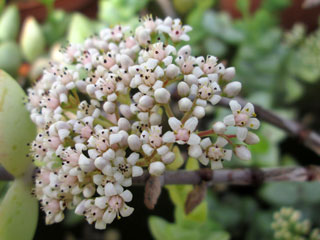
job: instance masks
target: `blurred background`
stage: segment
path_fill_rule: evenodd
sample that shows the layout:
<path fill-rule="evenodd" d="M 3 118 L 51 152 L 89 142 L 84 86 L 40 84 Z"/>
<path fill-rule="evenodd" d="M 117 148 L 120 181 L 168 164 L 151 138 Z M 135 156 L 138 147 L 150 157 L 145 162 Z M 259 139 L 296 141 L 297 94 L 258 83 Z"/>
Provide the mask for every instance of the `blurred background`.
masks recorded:
<path fill-rule="evenodd" d="M 298 121 L 305 126 L 319 132 L 320 126 L 320 20 L 320 0 L 193 0 L 53 0 L 2 0 L 0 4 L 0 67 L 12 75 L 26 89 L 39 78 L 44 67 L 48 65 L 50 59 L 61 59 L 59 48 L 69 42 L 83 42 L 85 38 L 95 33 L 104 27 L 126 24 L 133 26 L 138 24 L 139 17 L 149 14 L 163 18 L 168 15 L 181 18 L 184 23 L 192 26 L 194 30 L 190 33 L 193 55 L 215 55 L 228 66 L 236 66 L 236 79 L 243 84 L 242 96 L 249 100 L 275 112 L 281 116 Z M 313 227 L 320 227 L 320 183 L 288 183 L 284 182 L 266 184 L 259 186 L 230 187 L 223 185 L 217 185 L 208 190 L 207 197 L 191 220 L 181 213 L 185 194 L 191 186 L 169 187 L 164 190 L 154 211 L 147 210 L 143 203 L 143 187 L 132 187 L 134 198 L 132 205 L 136 210 L 131 217 L 114 222 L 105 232 L 95 230 L 81 218 L 69 212 L 64 222 L 50 226 L 44 226 L 44 213 L 40 212 L 38 228 L 34 239 L 92 240 L 149 239 L 207 239 L 216 240 L 237 239 L 255 240 L 273 239 L 274 232 L 271 227 L 274 212 L 285 206 L 290 206 L 301 211 L 304 218 L 310 219 Z M 263 122 L 258 134 L 262 143 L 250 147 L 254 158 L 248 162 L 233 161 L 225 165 L 226 168 L 247 167 L 269 167 L 318 164 L 320 158 L 295 138 L 287 136 L 283 131 Z M 212 124 L 214 118 L 222 118 L 228 111 L 222 108 L 207 118 L 208 127 Z M 5 193 L 8 184 L 0 181 L 1 195 Z M 178 200 L 173 197 L 178 192 L 182 197 Z"/>

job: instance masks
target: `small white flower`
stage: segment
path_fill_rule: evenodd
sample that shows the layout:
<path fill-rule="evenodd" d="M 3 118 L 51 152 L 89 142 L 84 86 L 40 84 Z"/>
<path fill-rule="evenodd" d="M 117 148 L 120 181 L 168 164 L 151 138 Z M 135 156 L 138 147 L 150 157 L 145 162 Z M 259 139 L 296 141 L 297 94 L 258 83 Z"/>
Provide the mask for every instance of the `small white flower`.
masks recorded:
<path fill-rule="evenodd" d="M 259 119 L 255 118 L 256 114 L 254 112 L 254 107 L 251 103 L 247 103 L 241 110 L 241 105 L 235 100 L 231 100 L 229 104 L 233 114 L 229 115 L 224 118 L 224 123 L 228 126 L 236 126 L 237 128 L 237 138 L 242 141 L 246 139 L 248 131 L 247 127 L 254 129 L 258 129 L 260 125 Z"/>
<path fill-rule="evenodd" d="M 240 145 L 235 148 L 235 152 L 236 156 L 240 158 L 242 160 L 250 160 L 251 158 L 251 153 L 247 147 L 243 145 Z"/>
<path fill-rule="evenodd" d="M 165 166 L 162 162 L 158 161 L 154 162 L 152 162 L 149 167 L 149 171 L 151 175 L 158 176 L 162 175 L 163 174 L 165 170 Z"/>

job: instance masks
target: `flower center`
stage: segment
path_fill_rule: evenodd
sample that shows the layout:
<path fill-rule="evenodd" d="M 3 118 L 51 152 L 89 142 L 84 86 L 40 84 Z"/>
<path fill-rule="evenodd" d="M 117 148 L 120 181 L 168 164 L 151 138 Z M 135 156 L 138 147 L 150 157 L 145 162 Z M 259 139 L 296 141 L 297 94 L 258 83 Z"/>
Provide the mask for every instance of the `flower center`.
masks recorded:
<path fill-rule="evenodd" d="M 162 137 L 161 139 L 160 135 L 156 134 L 152 134 L 149 138 L 149 142 L 152 147 L 156 148 L 161 146 L 162 142 Z"/>
<path fill-rule="evenodd" d="M 210 147 L 208 150 L 207 154 L 209 158 L 215 160 L 219 160 L 223 158 L 224 157 L 224 153 L 223 149 L 218 147 L 218 146 L 215 145 L 215 146 Z"/>
<path fill-rule="evenodd" d="M 124 202 L 122 198 L 118 195 L 117 195 L 110 197 L 110 198 L 108 202 L 109 207 L 114 210 L 118 211 L 122 207 Z"/>
<path fill-rule="evenodd" d="M 249 120 L 249 116 L 243 113 L 240 113 L 235 116 L 235 120 L 236 126 L 245 126 L 248 120 Z"/>
<path fill-rule="evenodd" d="M 206 100 L 212 96 L 212 89 L 210 87 L 206 86 L 202 86 L 199 91 L 199 97 L 204 100 Z"/>
<path fill-rule="evenodd" d="M 177 131 L 176 136 L 176 140 L 180 140 L 186 142 L 189 140 L 190 134 L 188 130 L 183 128 L 182 128 L 178 130 Z"/>

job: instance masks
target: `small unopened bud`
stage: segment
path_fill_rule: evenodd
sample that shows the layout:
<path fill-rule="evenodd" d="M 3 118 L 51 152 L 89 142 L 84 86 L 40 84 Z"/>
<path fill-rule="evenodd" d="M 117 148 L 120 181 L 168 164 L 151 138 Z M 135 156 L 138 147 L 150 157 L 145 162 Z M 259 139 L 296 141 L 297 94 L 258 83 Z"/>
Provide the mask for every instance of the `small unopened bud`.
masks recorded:
<path fill-rule="evenodd" d="M 200 106 L 196 106 L 193 111 L 193 115 L 199 119 L 203 118 L 205 115 L 205 111 L 204 107 Z"/>
<path fill-rule="evenodd" d="M 155 161 L 157 162 L 152 162 L 149 167 L 149 172 L 150 174 L 155 176 L 159 176 L 163 174 L 165 170 L 165 166 L 164 163 L 163 163 L 159 161 Z"/>
<path fill-rule="evenodd" d="M 160 125 L 162 120 L 162 116 L 160 114 L 156 113 L 152 113 L 150 116 L 150 117 L 149 121 L 151 125 Z"/>
<path fill-rule="evenodd" d="M 248 132 L 246 139 L 245 138 L 244 142 L 250 145 L 257 144 L 260 140 L 260 138 L 255 134 L 251 132 Z"/>
<path fill-rule="evenodd" d="M 222 122 L 220 121 L 213 124 L 213 129 L 216 134 L 223 134 L 226 130 L 226 125 Z"/>
<path fill-rule="evenodd" d="M 142 96 L 139 100 L 139 106 L 145 109 L 149 109 L 153 107 L 154 103 L 154 99 L 152 97 L 145 95 L 146 96 Z"/>
<path fill-rule="evenodd" d="M 250 160 L 251 158 L 251 153 L 247 147 L 243 145 L 242 145 L 235 147 L 235 152 L 236 156 L 242 160 Z"/>
<path fill-rule="evenodd" d="M 134 134 L 129 136 L 127 141 L 128 141 L 129 148 L 133 151 L 139 151 L 141 147 L 141 143 L 140 138 L 136 135 Z"/>
<path fill-rule="evenodd" d="M 173 162 L 175 158 L 175 154 L 172 152 L 167 152 L 167 153 L 163 155 L 161 159 L 165 164 L 169 164 Z"/>
<path fill-rule="evenodd" d="M 104 103 L 103 108 L 105 112 L 111 114 L 115 112 L 115 104 L 111 102 L 108 102 L 108 101 Z"/>
<path fill-rule="evenodd" d="M 240 82 L 236 81 L 234 82 L 228 83 L 225 87 L 223 91 L 225 92 L 223 93 L 226 93 L 228 97 L 233 97 L 237 95 L 238 95 L 241 90 L 242 85 L 241 84 Z"/>
<path fill-rule="evenodd" d="M 179 96 L 184 97 L 188 96 L 190 91 L 190 87 L 189 86 L 186 82 L 182 81 L 180 82 L 179 83 L 177 87 L 177 89 Z"/>
<path fill-rule="evenodd" d="M 178 103 L 179 107 L 179 110 L 182 112 L 186 112 L 190 110 L 192 106 L 192 102 L 189 98 L 183 97 L 185 98 L 180 99 Z"/>
<path fill-rule="evenodd" d="M 170 93 L 167 89 L 163 88 L 159 88 L 158 90 L 157 88 L 154 94 L 156 102 L 160 103 L 161 104 L 167 104 L 169 102 L 170 98 Z"/>
<path fill-rule="evenodd" d="M 230 67 L 226 68 L 224 73 L 223 75 L 223 79 L 229 81 L 233 79 L 235 75 L 235 68 L 233 67 Z"/>
<path fill-rule="evenodd" d="M 127 131 L 129 130 L 131 126 L 130 127 L 130 122 L 125 118 L 120 118 L 118 121 L 118 125 L 120 130 L 124 130 Z"/>
<path fill-rule="evenodd" d="M 179 69 L 176 65 L 172 64 L 168 65 L 168 66 L 166 70 L 166 76 L 170 79 L 172 79 L 176 77 L 179 73 Z"/>
<path fill-rule="evenodd" d="M 130 110 L 130 106 L 123 104 L 121 105 L 120 105 L 119 109 L 121 114 L 126 118 L 129 119 L 131 118 L 133 114 L 132 113 Z"/>

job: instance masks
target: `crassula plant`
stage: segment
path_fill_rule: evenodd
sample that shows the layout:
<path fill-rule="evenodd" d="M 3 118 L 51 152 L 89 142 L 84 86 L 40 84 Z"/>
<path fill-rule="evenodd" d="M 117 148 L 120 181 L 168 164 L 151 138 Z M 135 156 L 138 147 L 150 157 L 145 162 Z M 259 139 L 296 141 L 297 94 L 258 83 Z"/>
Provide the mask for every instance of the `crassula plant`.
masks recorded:
<path fill-rule="evenodd" d="M 163 174 L 168 164 L 172 164 L 176 157 L 173 149 L 174 145 L 182 146 L 190 157 L 198 159 L 200 163 L 213 169 L 222 169 L 224 160 L 231 160 L 233 153 L 240 159 L 249 160 L 252 156 L 246 145 L 259 143 L 259 137 L 251 131 L 259 127 L 253 105 L 249 103 L 243 107 L 235 100 L 230 101 L 231 114 L 217 121 L 207 130 L 199 131 L 199 127 L 206 114 L 207 110 L 218 104 L 223 96 L 234 97 L 241 91 L 241 82 L 232 81 L 236 70 L 232 67 L 227 68 L 214 56 L 193 57 L 191 47 L 187 44 L 191 27 L 182 24 L 180 20 L 168 17 L 163 20 L 148 16 L 140 20 L 140 25 L 135 29 L 124 26 L 103 29 L 100 33 L 89 38 L 82 44 L 70 44 L 62 49 L 63 62 L 52 62 L 50 67 L 44 70 L 42 78 L 28 91 L 28 108 L 33 122 L 37 125 L 38 133 L 34 141 L 30 144 L 32 157 L 38 169 L 36 174 L 34 191 L 46 214 L 46 223 L 50 224 L 63 221 L 65 209 L 75 209 L 75 214 L 84 215 L 87 221 L 98 229 L 105 229 L 115 218 L 126 217 L 133 213 L 133 208 L 127 205 L 133 198 L 129 188 L 132 184 L 133 177 L 141 176 L 145 170 L 155 177 Z"/>

